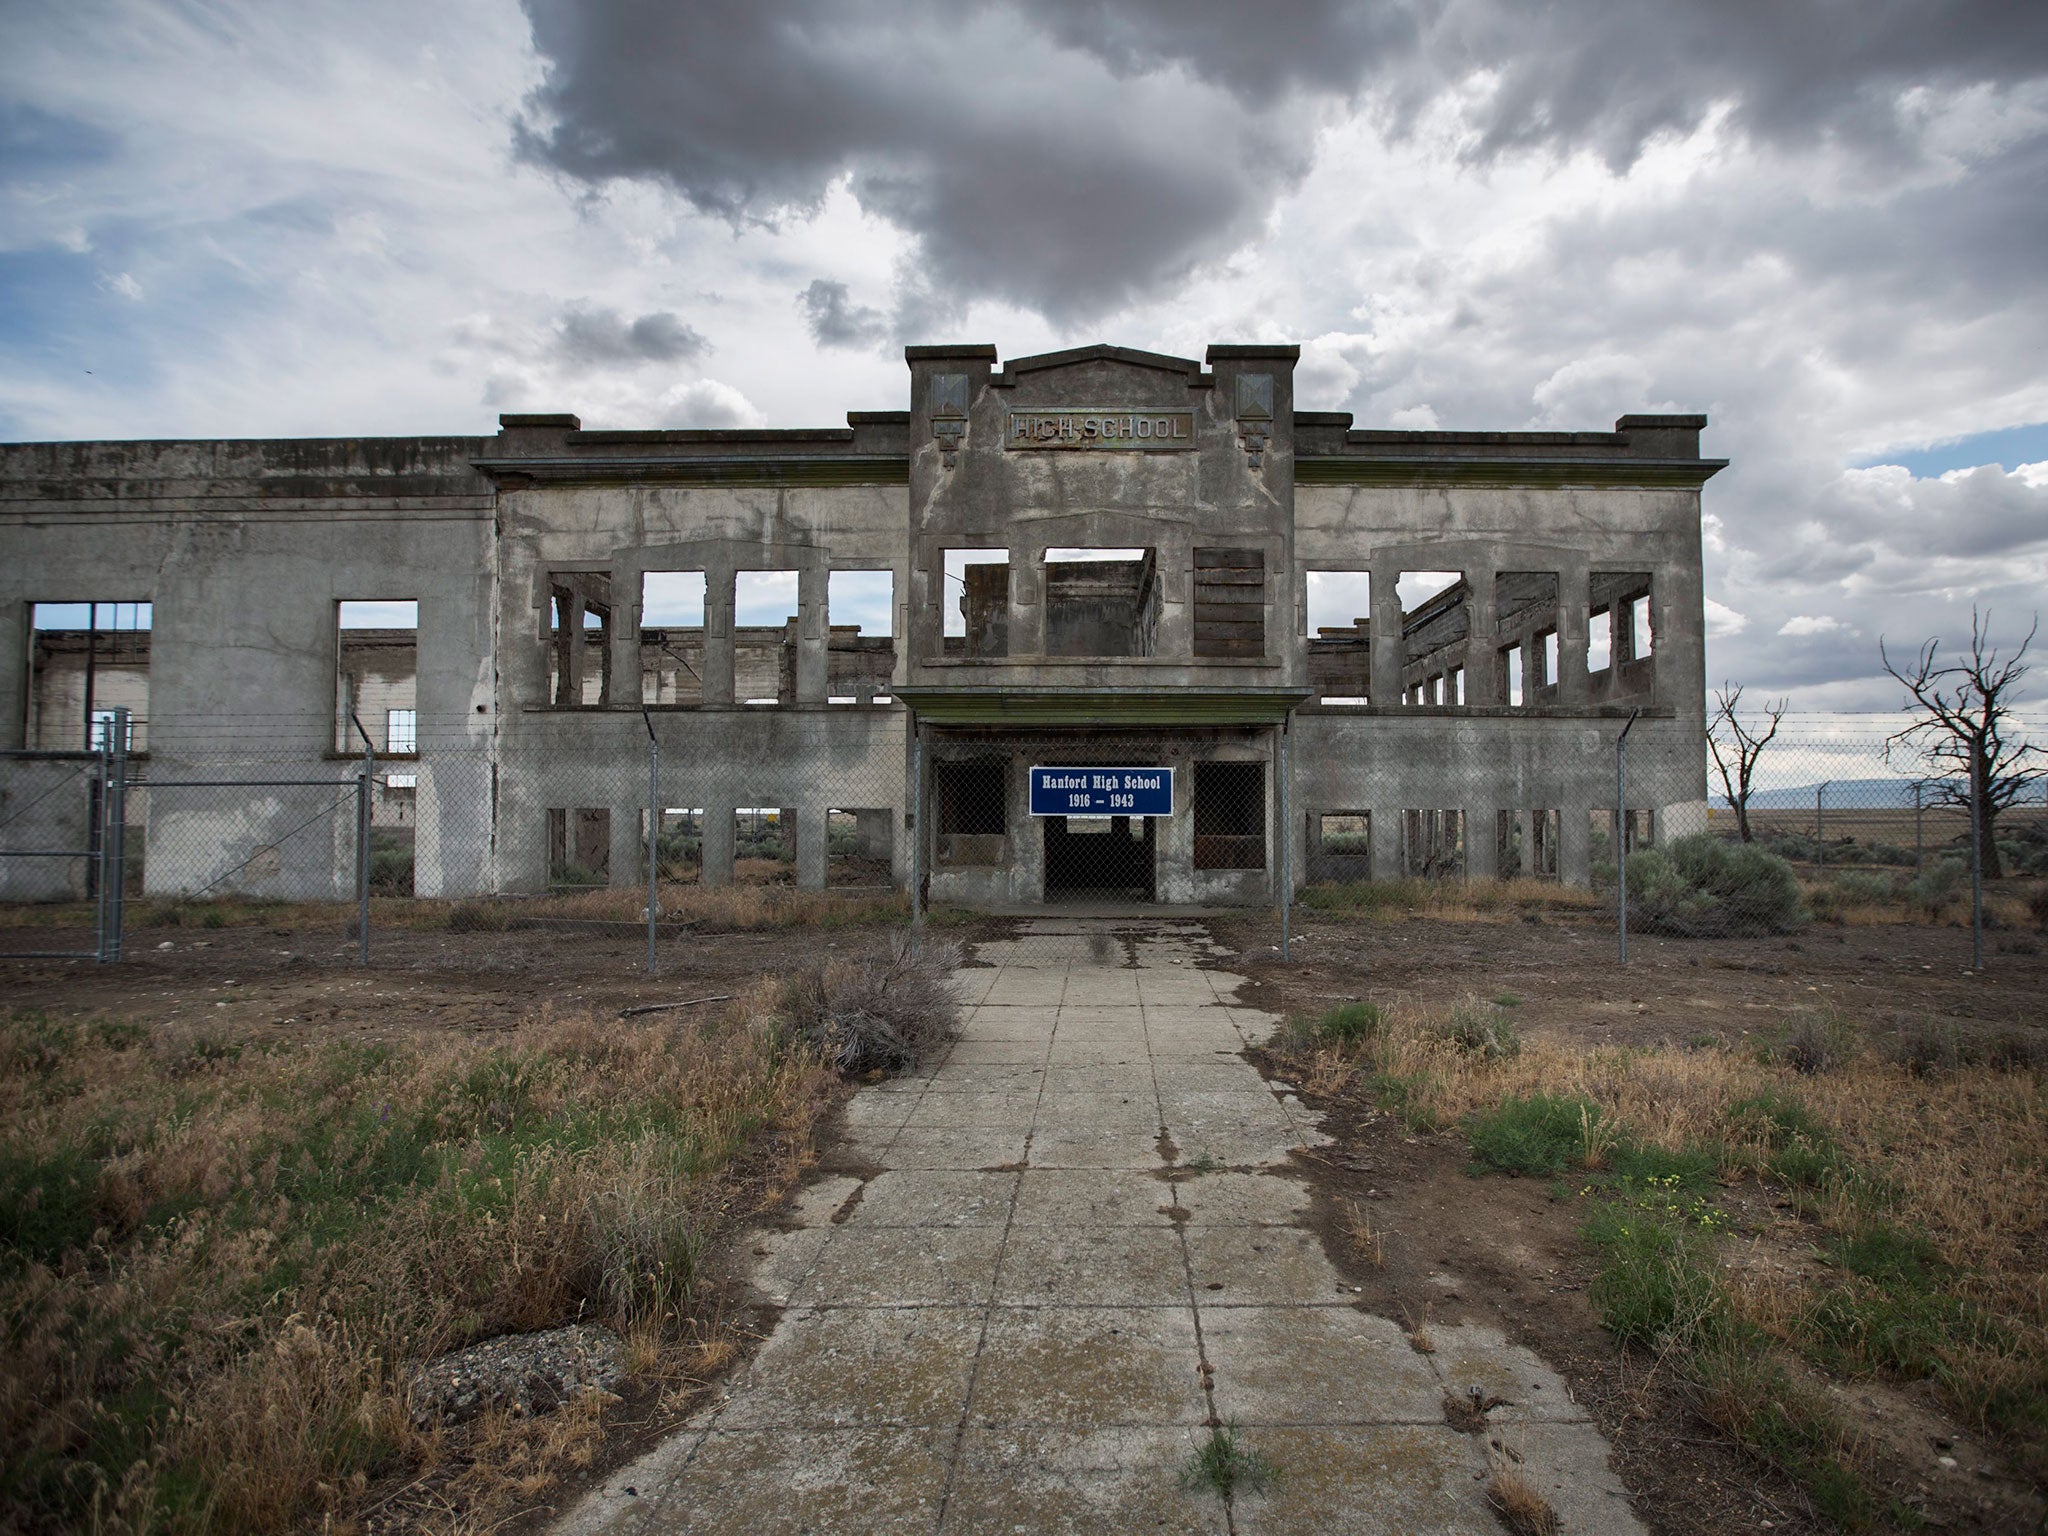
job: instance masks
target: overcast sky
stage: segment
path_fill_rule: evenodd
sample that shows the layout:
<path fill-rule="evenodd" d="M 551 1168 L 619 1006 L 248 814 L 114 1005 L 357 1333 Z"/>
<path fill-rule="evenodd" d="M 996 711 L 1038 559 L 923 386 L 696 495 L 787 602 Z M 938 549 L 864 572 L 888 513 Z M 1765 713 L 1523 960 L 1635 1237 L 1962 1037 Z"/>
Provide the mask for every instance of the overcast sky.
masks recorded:
<path fill-rule="evenodd" d="M 1312 0 L 1033 0 L 1023 3 L 719 0 L 0 1 L 0 438 L 488 433 L 499 410 L 572 410 L 601 426 L 835 424 L 847 408 L 901 408 L 906 341 L 994 341 L 1006 357 L 1098 340 L 1198 357 L 1208 341 L 1300 340 L 1302 405 L 1354 411 L 1361 426 L 1604 429 L 1625 411 L 1706 411 L 1705 451 L 1734 461 L 1705 491 L 1711 671 L 1814 709 L 1891 706 L 1876 642 L 1964 634 L 1973 598 L 2023 628 L 2048 580 L 2048 5 L 1922 1 L 1436 0 L 1364 5 Z"/>

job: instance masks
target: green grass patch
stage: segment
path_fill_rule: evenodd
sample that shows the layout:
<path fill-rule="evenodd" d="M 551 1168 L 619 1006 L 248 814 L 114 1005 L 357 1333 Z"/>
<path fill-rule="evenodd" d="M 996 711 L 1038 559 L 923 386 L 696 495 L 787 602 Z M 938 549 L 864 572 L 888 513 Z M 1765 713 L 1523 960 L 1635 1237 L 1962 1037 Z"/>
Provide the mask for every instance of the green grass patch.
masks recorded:
<path fill-rule="evenodd" d="M 1345 1003 L 1313 1017 L 1291 1017 L 1282 1028 L 1279 1046 L 1288 1051 L 1334 1049 L 1355 1053 L 1364 1051 L 1384 1031 L 1385 1019 L 1383 1011 L 1378 1005 L 1367 1002 Z"/>
<path fill-rule="evenodd" d="M 1595 1206 L 1582 1231 L 1602 1263 L 1589 1294 L 1605 1325 L 1622 1343 L 1646 1346 L 1693 1343 L 1709 1338 L 1725 1316 L 1725 1305 L 1717 1286 L 1712 1255 L 1698 1231 L 1659 1213 L 1634 1206 L 1605 1202 Z"/>
<path fill-rule="evenodd" d="M 1462 1125 L 1478 1164 L 1497 1171 L 1530 1176 L 1551 1176 L 1583 1163 L 1589 1131 L 1602 1119 L 1599 1106 L 1586 1099 L 1536 1094 L 1527 1098 L 1509 1097 L 1493 1110 L 1468 1115 Z"/>
<path fill-rule="evenodd" d="M 1762 1340 L 1744 1331 L 1732 1330 L 1686 1358 L 1682 1366 L 1696 1393 L 1703 1416 L 1755 1458 L 1779 1469 L 1800 1486 L 1820 1513 L 1845 1529 L 1858 1532 L 1873 1525 L 1878 1507 L 1853 1463 L 1851 1438 L 1832 1404 L 1820 1391 L 1793 1376 Z"/>

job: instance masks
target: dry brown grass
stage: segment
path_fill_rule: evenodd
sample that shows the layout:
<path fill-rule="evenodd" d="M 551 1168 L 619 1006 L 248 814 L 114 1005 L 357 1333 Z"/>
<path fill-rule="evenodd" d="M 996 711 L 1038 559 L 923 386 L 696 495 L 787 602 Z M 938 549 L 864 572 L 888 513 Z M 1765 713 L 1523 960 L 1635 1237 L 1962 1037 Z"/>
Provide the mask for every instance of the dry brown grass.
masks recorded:
<path fill-rule="evenodd" d="M 786 871 L 792 867 L 765 860 L 740 862 L 734 885 L 720 887 L 665 881 L 658 886 L 660 918 L 665 925 L 686 922 L 708 931 L 747 931 L 804 926 L 901 923 L 910 915 L 908 892 L 865 888 L 829 891 L 797 891 L 791 883 L 751 879 L 753 863 Z M 376 896 L 371 901 L 371 930 L 500 932 L 537 923 L 645 923 L 645 882 L 636 886 L 559 892 L 541 896 L 441 899 Z M 229 897 L 220 899 L 138 898 L 128 902 L 127 926 L 131 931 L 287 925 L 299 931 L 351 931 L 358 911 L 354 902 L 289 902 Z M 91 927 L 95 915 L 86 903 L 0 903 L 0 927 Z"/>
<path fill-rule="evenodd" d="M 1441 1126 L 1539 1094 L 1598 1107 L 1582 1119 L 1583 1164 L 1598 1168 L 1622 1143 L 1709 1154 L 1727 1178 L 1789 1180 L 1800 1212 L 1844 1240 L 1879 1223 L 1923 1237 L 1939 1265 L 1938 1294 L 1989 1319 L 1985 1329 L 1953 1329 L 1937 1346 L 1937 1380 L 1963 1413 L 2017 1422 L 2026 1416 L 1986 1405 L 2023 1404 L 2048 1380 L 2048 1277 L 2041 1262 L 2042 1233 L 2048 1232 L 2048 1097 L 2042 1072 L 1960 1062 L 1936 1073 L 1916 1073 L 1838 1014 L 1817 1022 L 1840 1039 L 1815 1071 L 1799 1072 L 1774 1048 L 1603 1048 L 1549 1035 L 1523 1041 L 1518 1053 L 1491 1054 L 1460 1047 L 1447 1011 L 1395 1006 L 1362 1051 L 1325 1047 L 1295 1064 L 1302 1082 L 1341 1081 L 1346 1071 L 1367 1075 L 1415 1126 Z M 1833 1345 L 1816 1333 L 1812 1313 L 1825 1287 L 1843 1284 L 1838 1273 L 1813 1281 L 1755 1249 L 1730 1248 L 1721 1265 L 1737 1314 L 1777 1338 L 1826 1358 Z M 1785 1172 L 1780 1147 L 1741 1128 L 1760 1095 L 1797 1101 L 1830 1146 L 1824 1166 L 1803 1176 Z M 2048 1448 L 2021 1448 L 2021 1460 L 2048 1466 Z M 1797 1254 L 1810 1251 L 1811 1236 L 1797 1240 Z"/>
<path fill-rule="evenodd" d="M 719 887 L 672 883 L 658 886 L 659 918 L 664 923 L 689 922 L 712 932 L 904 921 L 910 912 L 907 892 L 838 893 L 797 890 L 787 886 L 740 884 Z M 497 904 L 509 912 L 509 921 L 571 921 L 645 924 L 646 896 L 644 887 L 618 888 L 532 898 L 507 898 Z M 446 903 L 421 903 L 423 926 L 448 907 Z"/>
<path fill-rule="evenodd" d="M 1518 1536 L 1555 1536 L 1561 1529 L 1559 1518 L 1546 1499 L 1522 1473 L 1497 1461 L 1493 1467 L 1486 1489 L 1487 1500 L 1510 1530 Z"/>
<path fill-rule="evenodd" d="M 707 1023 L 554 1015 L 490 1040 L 441 1035 L 376 1045 L 12 1016 L 0 1022 L 0 1301 L 9 1325 L 0 1336 L 0 1527 L 33 1530 L 275 1531 L 321 1509 L 345 1518 L 372 1479 L 456 1455 L 444 1436 L 411 1429 L 399 1384 L 403 1363 L 476 1338 L 593 1317 L 624 1332 L 638 1367 L 680 1372 L 703 1341 L 691 1318 L 698 1254 L 725 1198 L 735 1158 L 772 1128 L 800 1147 L 824 1098 L 821 1069 L 762 1025 L 765 986 Z M 460 1472 L 435 1482 L 451 1530 L 497 1500 L 526 1498 L 592 1443 L 592 1421 L 573 1415 L 543 1424 L 492 1423 L 463 1440 Z"/>
<path fill-rule="evenodd" d="M 1520 878 L 1508 880 L 1410 879 L 1315 885 L 1304 888 L 1299 897 L 1302 907 L 1330 917 L 1403 919 L 1410 916 L 1469 921 L 1513 921 L 1525 913 L 1551 911 L 1584 911 L 1612 905 L 1612 898 L 1550 880 Z"/>
<path fill-rule="evenodd" d="M 1360 1258 L 1377 1268 L 1385 1266 L 1384 1234 L 1382 1230 L 1375 1227 L 1362 1207 L 1355 1200 L 1347 1203 L 1341 1227 Z"/>

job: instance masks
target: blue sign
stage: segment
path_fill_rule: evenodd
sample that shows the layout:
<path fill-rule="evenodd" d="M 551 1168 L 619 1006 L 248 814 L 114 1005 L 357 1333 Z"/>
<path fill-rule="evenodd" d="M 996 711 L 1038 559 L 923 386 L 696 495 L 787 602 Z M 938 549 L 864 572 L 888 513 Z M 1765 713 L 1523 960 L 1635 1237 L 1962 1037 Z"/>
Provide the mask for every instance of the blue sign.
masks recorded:
<path fill-rule="evenodd" d="M 1171 817 L 1173 808 L 1171 767 L 1033 767 L 1030 771 L 1030 811 L 1033 816 L 1112 816 Z"/>

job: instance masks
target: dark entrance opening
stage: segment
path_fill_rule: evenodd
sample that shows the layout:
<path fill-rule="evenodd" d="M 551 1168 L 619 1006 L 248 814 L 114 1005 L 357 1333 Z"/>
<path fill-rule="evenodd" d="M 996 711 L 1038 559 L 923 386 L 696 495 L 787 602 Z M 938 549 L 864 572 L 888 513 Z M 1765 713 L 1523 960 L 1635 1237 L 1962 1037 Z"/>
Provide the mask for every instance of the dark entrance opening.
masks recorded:
<path fill-rule="evenodd" d="M 1155 896 L 1155 829 L 1152 817 L 1048 817 L 1044 820 L 1045 892 L 1046 901 L 1134 900 L 1151 901 Z"/>

